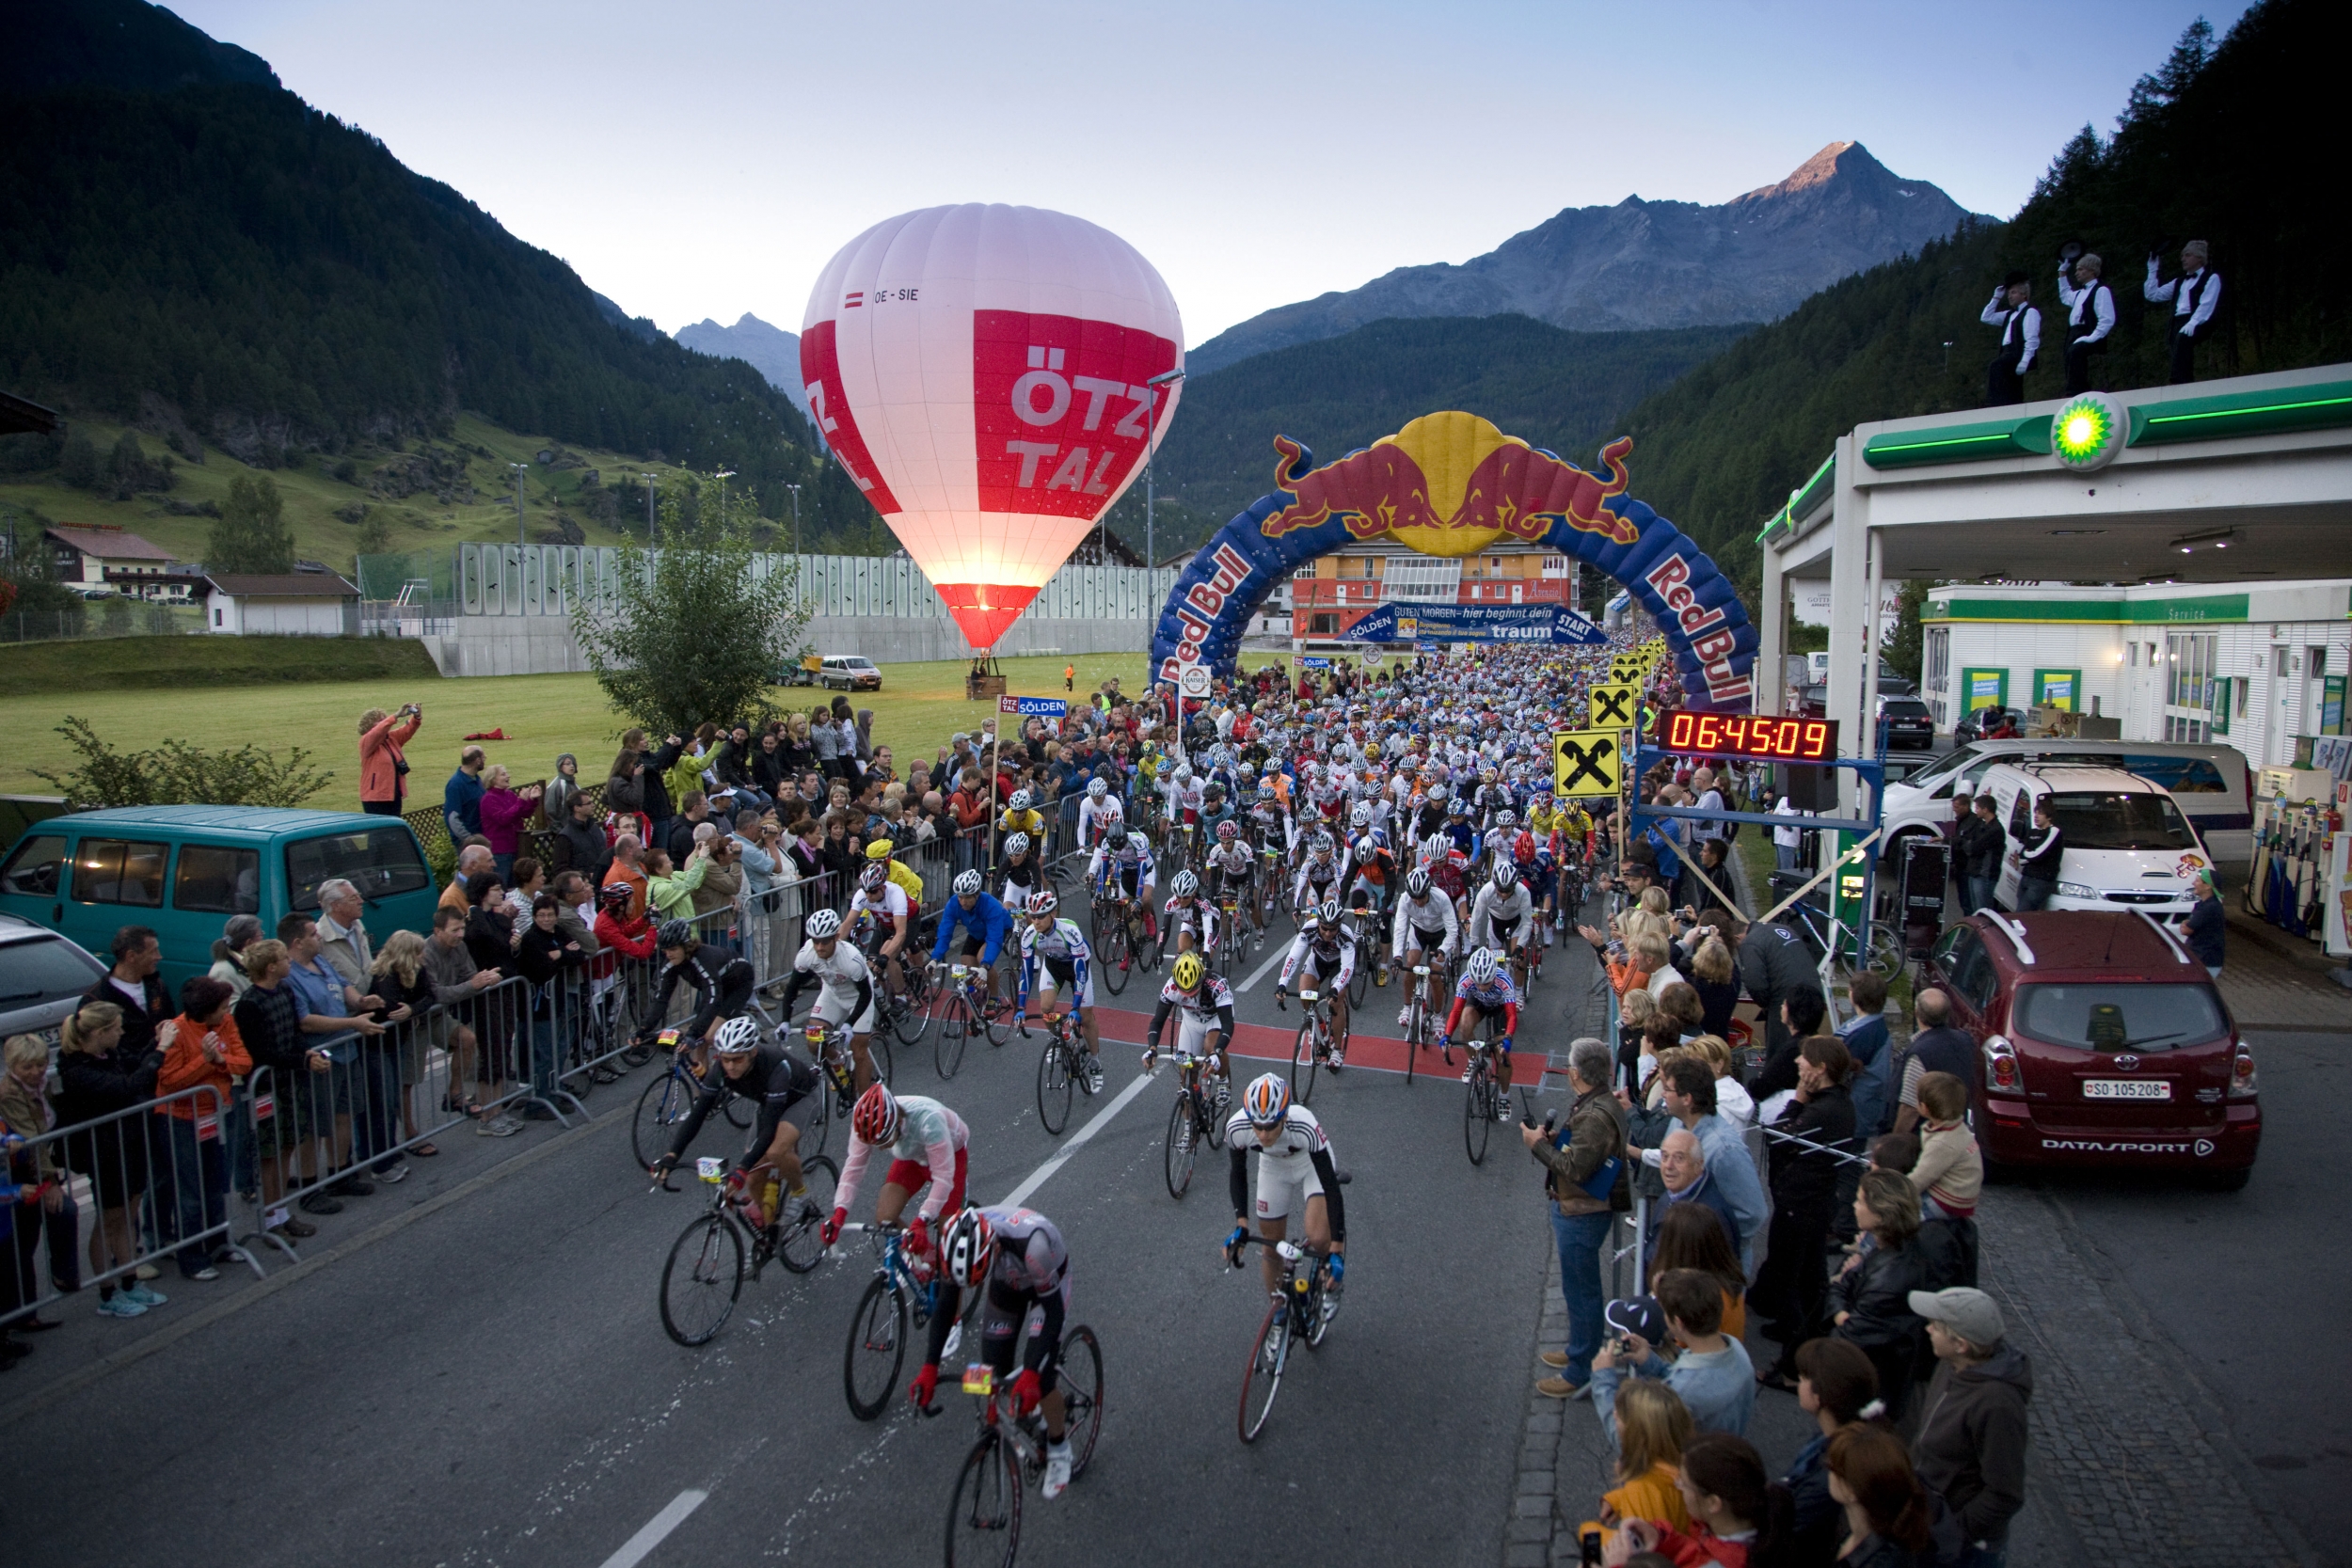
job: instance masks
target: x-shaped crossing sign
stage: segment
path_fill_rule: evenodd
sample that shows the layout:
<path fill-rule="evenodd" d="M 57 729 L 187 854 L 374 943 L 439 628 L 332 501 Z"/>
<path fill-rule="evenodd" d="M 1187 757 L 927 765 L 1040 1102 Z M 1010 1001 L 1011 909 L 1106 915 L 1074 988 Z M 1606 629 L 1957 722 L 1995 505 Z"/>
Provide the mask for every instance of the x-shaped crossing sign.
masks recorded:
<path fill-rule="evenodd" d="M 1578 732 L 1559 732 L 1554 735 L 1555 795 L 1564 798 L 1611 797 L 1619 794 L 1623 772 L 1623 758 L 1617 733 L 1602 729 Z"/>
<path fill-rule="evenodd" d="M 1589 723 L 1595 730 L 1635 728 L 1638 689 L 1633 683 L 1596 686 L 1590 693 Z"/>

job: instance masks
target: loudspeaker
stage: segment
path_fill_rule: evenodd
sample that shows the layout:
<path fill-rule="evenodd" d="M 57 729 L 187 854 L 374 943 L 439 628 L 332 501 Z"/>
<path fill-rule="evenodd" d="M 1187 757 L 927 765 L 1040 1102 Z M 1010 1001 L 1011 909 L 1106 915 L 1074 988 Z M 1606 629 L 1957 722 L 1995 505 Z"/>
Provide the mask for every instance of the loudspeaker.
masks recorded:
<path fill-rule="evenodd" d="M 1820 765 L 1779 764 L 1779 786 L 1798 811 L 1834 813 L 1837 805 L 1837 792 L 1833 768 Z"/>

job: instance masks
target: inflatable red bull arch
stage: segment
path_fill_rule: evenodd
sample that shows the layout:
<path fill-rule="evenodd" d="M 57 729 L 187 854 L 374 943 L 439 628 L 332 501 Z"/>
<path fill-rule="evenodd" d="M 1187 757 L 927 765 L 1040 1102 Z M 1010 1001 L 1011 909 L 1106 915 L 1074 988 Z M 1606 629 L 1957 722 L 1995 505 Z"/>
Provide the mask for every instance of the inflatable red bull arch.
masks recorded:
<path fill-rule="evenodd" d="M 1757 637 L 1729 582 L 1694 543 L 1644 503 L 1626 495 L 1630 438 L 1621 436 L 1601 450 L 1601 473 L 1589 472 L 1502 432 L 1480 416 L 1450 410 L 1423 416 L 1367 448 L 1319 467 L 1300 443 L 1277 436 L 1276 490 L 1239 514 L 1214 536 L 1181 575 L 1157 621 L 1151 653 L 1156 678 L 1172 683 L 1185 665 L 1201 662 L 1221 675 L 1234 672 L 1243 634 L 1262 605 L 1299 566 L 1352 542 L 1388 536 L 1423 554 L 1461 558 L 1507 537 L 1589 562 L 1623 585 L 1662 627 L 1690 708 L 1748 712 Z"/>

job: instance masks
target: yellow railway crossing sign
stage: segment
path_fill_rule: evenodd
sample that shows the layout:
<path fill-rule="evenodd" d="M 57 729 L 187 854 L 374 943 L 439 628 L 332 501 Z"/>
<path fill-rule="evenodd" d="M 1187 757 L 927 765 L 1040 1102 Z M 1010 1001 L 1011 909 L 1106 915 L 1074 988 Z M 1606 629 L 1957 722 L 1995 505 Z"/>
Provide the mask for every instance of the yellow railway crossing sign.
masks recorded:
<path fill-rule="evenodd" d="M 1639 686 L 1631 683 L 1595 686 L 1591 690 L 1588 721 L 1595 729 L 1630 729 L 1636 726 L 1639 703 Z"/>
<path fill-rule="evenodd" d="M 1613 797 L 1620 794 L 1624 769 L 1620 731 L 1597 729 L 1584 731 L 1554 733 L 1553 744 L 1555 776 L 1554 794 L 1562 798 Z"/>

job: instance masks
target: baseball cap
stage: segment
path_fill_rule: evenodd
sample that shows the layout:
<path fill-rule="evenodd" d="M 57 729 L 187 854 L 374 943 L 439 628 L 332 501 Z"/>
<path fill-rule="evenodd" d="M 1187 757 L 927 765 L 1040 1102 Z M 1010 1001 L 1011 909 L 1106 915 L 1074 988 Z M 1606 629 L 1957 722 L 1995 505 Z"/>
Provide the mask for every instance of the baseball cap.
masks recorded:
<path fill-rule="evenodd" d="M 1655 1296 L 1643 1295 L 1610 1301 L 1604 1308 L 1604 1320 L 1611 1329 L 1620 1334 L 1637 1336 L 1654 1346 L 1664 1343 L 1669 1334 L 1665 1314 Z"/>
<path fill-rule="evenodd" d="M 2005 1336 L 2005 1324 L 1997 1305 L 1983 1291 L 1975 1288 L 1954 1287 L 1933 1291 L 1914 1291 L 1908 1293 L 1908 1304 L 1912 1311 L 1924 1319 L 1944 1323 L 1952 1331 L 1978 1347 L 1996 1346 Z"/>

